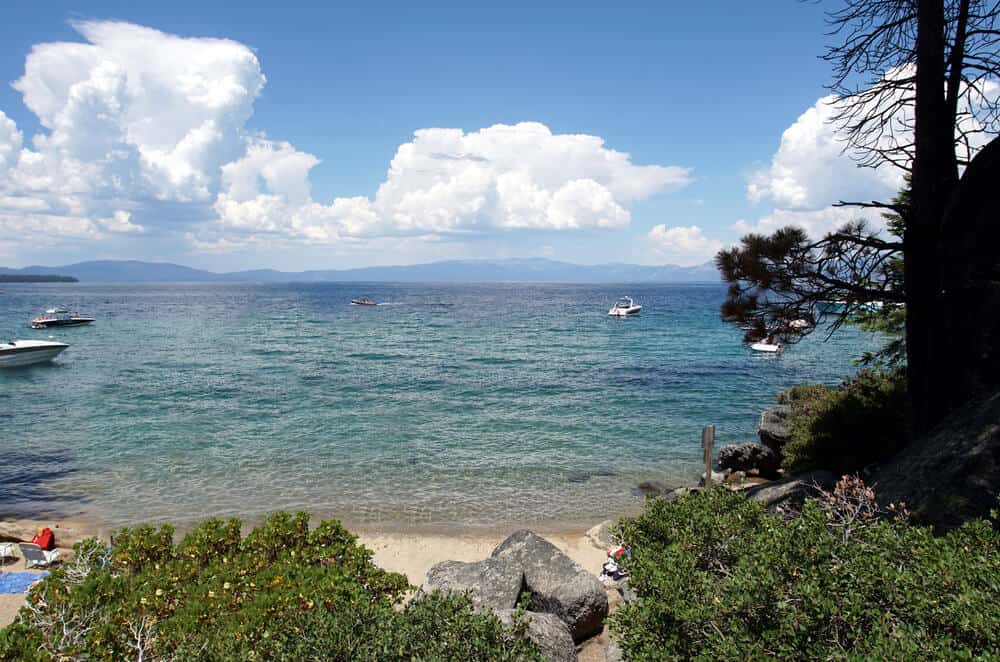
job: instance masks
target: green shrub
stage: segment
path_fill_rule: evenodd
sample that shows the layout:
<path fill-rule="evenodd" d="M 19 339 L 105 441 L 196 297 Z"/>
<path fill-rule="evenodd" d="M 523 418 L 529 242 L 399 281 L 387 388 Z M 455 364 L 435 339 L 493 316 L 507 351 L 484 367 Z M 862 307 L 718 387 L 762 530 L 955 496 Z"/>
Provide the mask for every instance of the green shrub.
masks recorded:
<path fill-rule="evenodd" d="M 791 405 L 791 440 L 782 450 L 782 467 L 789 473 L 797 473 L 814 469 L 828 469 L 839 475 L 856 472 L 870 464 L 888 459 L 906 443 L 906 406 L 905 381 L 901 373 L 863 370 L 856 377 L 839 388 L 811 385 L 793 387 L 779 396 L 779 401 Z"/>
<path fill-rule="evenodd" d="M 1000 534 L 987 522 L 970 523 L 942 538 L 902 521 L 865 519 L 854 506 L 837 511 L 808 500 L 801 517 L 787 523 L 742 496 L 719 489 L 694 494 L 672 503 L 650 499 L 643 514 L 620 525 L 620 539 L 633 546 L 633 558 L 626 562 L 631 584 L 641 598 L 620 608 L 611 618 L 611 627 L 627 660 L 944 660 L 1000 659 Z"/>
<path fill-rule="evenodd" d="M 371 562 L 371 553 L 337 522 L 325 521 L 310 531 L 306 514 L 277 513 L 242 538 L 240 520 L 207 520 L 174 545 L 172 528 L 139 527 L 118 532 L 111 550 L 92 540 L 76 545 L 74 559 L 55 571 L 33 590 L 15 622 L 0 633 L 0 660 L 84 659 L 98 661 L 134 659 L 164 659 L 210 661 L 249 660 L 537 660 L 540 654 L 523 638 L 524 623 L 506 630 L 493 615 L 475 613 L 467 598 L 430 594 L 403 604 L 411 588 L 404 576 L 380 569 Z"/>

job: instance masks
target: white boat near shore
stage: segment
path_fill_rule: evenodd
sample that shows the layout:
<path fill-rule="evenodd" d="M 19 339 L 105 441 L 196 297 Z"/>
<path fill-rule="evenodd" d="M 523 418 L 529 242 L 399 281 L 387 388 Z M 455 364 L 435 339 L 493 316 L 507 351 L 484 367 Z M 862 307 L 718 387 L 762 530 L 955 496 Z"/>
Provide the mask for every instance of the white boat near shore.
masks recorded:
<path fill-rule="evenodd" d="M 0 343 L 0 368 L 11 367 L 17 367 L 50 361 L 67 348 L 68 344 L 50 341 L 28 340 L 14 340 L 4 343 Z"/>
<path fill-rule="evenodd" d="M 763 342 L 751 344 L 751 350 L 759 352 L 772 353 L 780 354 L 782 345 Z"/>

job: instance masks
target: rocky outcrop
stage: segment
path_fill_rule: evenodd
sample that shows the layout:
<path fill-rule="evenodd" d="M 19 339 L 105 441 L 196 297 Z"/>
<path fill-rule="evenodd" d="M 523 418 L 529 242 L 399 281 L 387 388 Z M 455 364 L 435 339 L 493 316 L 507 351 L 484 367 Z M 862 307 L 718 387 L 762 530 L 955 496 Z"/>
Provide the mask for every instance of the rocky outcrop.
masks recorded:
<path fill-rule="evenodd" d="M 717 464 L 720 469 L 735 472 L 741 472 L 766 478 L 777 478 L 779 474 L 780 456 L 769 447 L 754 443 L 737 445 L 728 445 L 720 448 L 717 457 Z"/>
<path fill-rule="evenodd" d="M 791 439 L 791 430 L 790 423 L 791 405 L 776 405 L 762 412 L 758 432 L 761 443 L 772 451 L 780 458 L 781 450 Z"/>
<path fill-rule="evenodd" d="M 823 470 L 819 470 L 795 476 L 748 489 L 746 493 L 750 499 L 760 502 L 768 509 L 790 514 L 800 511 L 805 499 L 819 494 L 820 490 L 831 490 L 837 480 L 831 472 Z"/>
<path fill-rule="evenodd" d="M 546 659 L 552 662 L 576 662 L 577 658 L 574 641 L 566 624 L 555 614 L 528 612 L 524 615 L 529 621 L 525 637 L 536 645 Z M 513 610 L 497 610 L 496 614 L 501 622 L 508 627 L 514 623 Z"/>
<path fill-rule="evenodd" d="M 639 483 L 636 489 L 639 495 L 646 497 L 657 497 L 675 490 L 682 485 L 675 482 L 668 482 L 656 480 L 649 480 Z"/>
<path fill-rule="evenodd" d="M 1000 392 L 983 401 L 970 403 L 950 415 L 931 433 L 909 445 L 875 472 L 874 487 L 878 499 L 883 505 L 904 502 L 915 519 L 943 531 L 957 526 L 969 519 L 987 517 L 991 509 L 996 507 L 1000 484 Z"/>
<path fill-rule="evenodd" d="M 518 566 L 505 559 L 490 558 L 475 562 L 446 561 L 436 564 L 428 571 L 425 585 L 428 589 L 451 593 L 467 593 L 476 609 L 509 610 L 515 607 L 523 586 L 523 574 Z"/>
<path fill-rule="evenodd" d="M 523 571 L 526 589 L 531 595 L 529 611 L 550 613 L 559 617 L 569 628 L 574 640 L 578 642 L 601 631 L 608 612 L 608 599 L 604 588 L 595 576 L 591 574 L 545 539 L 530 531 L 522 530 L 511 535 L 494 550 L 491 558 L 509 561 Z"/>

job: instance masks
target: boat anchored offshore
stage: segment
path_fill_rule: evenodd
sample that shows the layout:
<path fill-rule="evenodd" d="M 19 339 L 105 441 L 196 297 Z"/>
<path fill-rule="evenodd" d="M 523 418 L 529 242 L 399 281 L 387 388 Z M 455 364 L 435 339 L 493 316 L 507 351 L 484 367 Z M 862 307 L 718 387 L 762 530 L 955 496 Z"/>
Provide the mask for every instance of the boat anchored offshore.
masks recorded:
<path fill-rule="evenodd" d="M 69 346 L 64 343 L 34 340 L 14 340 L 4 343 L 0 343 L 0 367 L 17 367 L 50 361 Z"/>
<path fill-rule="evenodd" d="M 616 301 L 608 313 L 609 316 L 625 317 L 626 316 L 637 314 L 641 311 L 642 306 L 638 304 L 634 303 L 633 299 L 629 297 L 624 297 Z"/>
<path fill-rule="evenodd" d="M 77 313 L 70 313 L 64 309 L 55 308 L 46 310 L 44 314 L 37 317 L 31 320 L 31 327 L 37 329 L 66 326 L 75 326 L 89 324 L 95 321 L 94 318 L 90 318 L 81 316 Z"/>
<path fill-rule="evenodd" d="M 380 305 L 376 302 L 368 298 L 359 298 L 357 299 L 352 299 L 351 304 L 354 305 L 358 305 L 375 306 Z"/>
<path fill-rule="evenodd" d="M 781 345 L 777 343 L 759 342 L 751 345 L 752 351 L 780 354 L 781 352 Z"/>

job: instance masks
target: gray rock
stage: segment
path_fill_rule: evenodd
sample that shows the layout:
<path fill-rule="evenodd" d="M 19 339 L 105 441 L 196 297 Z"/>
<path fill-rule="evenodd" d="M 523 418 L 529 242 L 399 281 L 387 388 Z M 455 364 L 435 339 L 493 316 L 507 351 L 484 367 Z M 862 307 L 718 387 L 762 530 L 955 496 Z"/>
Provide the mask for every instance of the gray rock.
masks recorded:
<path fill-rule="evenodd" d="M 598 524 L 588 530 L 587 535 L 592 544 L 600 549 L 606 549 L 611 547 L 615 544 L 610 530 L 615 526 L 615 521 L 609 519 Z"/>
<path fill-rule="evenodd" d="M 603 585 L 591 574 L 545 539 L 530 531 L 522 530 L 511 535 L 493 551 L 492 558 L 508 560 L 516 565 L 524 574 L 525 586 L 532 596 L 528 607 L 532 611 L 555 614 L 568 626 L 574 640 L 578 642 L 602 630 L 604 620 L 608 612 L 608 599 Z"/>
<path fill-rule="evenodd" d="M 720 472 L 712 471 L 712 485 L 717 486 L 722 485 L 726 478 L 729 472 Z M 706 482 L 706 474 L 703 472 L 701 475 L 699 482 L 699 487 L 704 487 Z"/>
<path fill-rule="evenodd" d="M 831 472 L 824 470 L 817 470 L 751 488 L 745 491 L 750 499 L 763 503 L 769 509 L 790 512 L 797 512 L 801 507 L 806 497 L 815 496 L 822 490 L 830 490 L 834 487 L 836 479 Z"/>
<path fill-rule="evenodd" d="M 938 531 L 947 531 L 973 518 L 987 518 L 996 505 L 997 494 L 1000 490 L 1000 392 L 984 400 L 970 403 L 952 413 L 933 432 L 916 440 L 897 454 L 875 473 L 874 488 L 878 501 L 884 506 L 903 502 L 917 522 L 933 525 Z"/>
<path fill-rule="evenodd" d="M 524 584 L 522 570 L 515 564 L 503 558 L 488 558 L 482 561 L 474 562 L 444 561 L 435 565 L 428 571 L 425 584 L 427 589 L 453 593 L 469 593 L 473 605 L 478 609 L 491 609 L 495 610 L 514 609 Z"/>
<path fill-rule="evenodd" d="M 573 639 L 567 626 L 560 618 L 553 614 L 533 612 L 528 611 L 526 615 L 529 621 L 525 637 L 537 646 L 546 659 L 556 662 L 576 662 L 577 656 Z M 510 627 L 513 623 L 513 610 L 501 610 L 496 612 L 497 616 L 504 625 Z"/>
<path fill-rule="evenodd" d="M 616 588 L 625 604 L 629 604 L 637 600 L 638 596 L 634 589 L 632 589 L 627 579 L 623 579 L 617 582 Z"/>
<path fill-rule="evenodd" d="M 605 662 L 621 662 L 623 659 L 623 655 L 619 644 L 613 639 L 609 640 L 609 641 L 605 656 Z"/>
<path fill-rule="evenodd" d="M 777 478 L 780 465 L 780 456 L 773 450 L 765 446 L 753 443 L 738 445 L 728 445 L 719 449 L 717 463 L 720 469 L 757 475 L 767 478 Z"/>
<path fill-rule="evenodd" d="M 701 491 L 702 487 L 695 487 L 680 487 L 658 497 L 657 499 L 668 502 L 671 502 L 696 492 Z"/>
<path fill-rule="evenodd" d="M 791 411 L 791 405 L 777 405 L 764 411 L 761 415 L 758 434 L 762 444 L 772 450 L 780 457 L 782 447 L 791 439 L 790 417 Z"/>
<path fill-rule="evenodd" d="M 670 492 L 675 489 L 681 486 L 680 485 L 657 480 L 642 481 L 637 487 L 637 491 L 641 496 L 650 497 L 657 497 Z"/>

